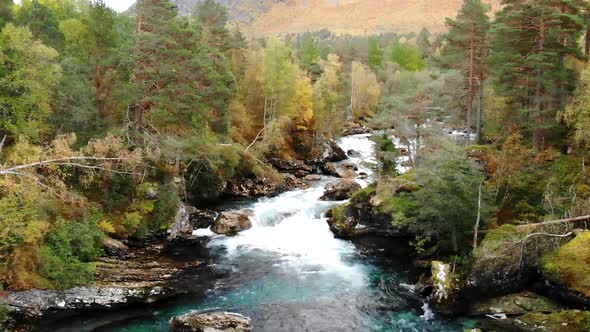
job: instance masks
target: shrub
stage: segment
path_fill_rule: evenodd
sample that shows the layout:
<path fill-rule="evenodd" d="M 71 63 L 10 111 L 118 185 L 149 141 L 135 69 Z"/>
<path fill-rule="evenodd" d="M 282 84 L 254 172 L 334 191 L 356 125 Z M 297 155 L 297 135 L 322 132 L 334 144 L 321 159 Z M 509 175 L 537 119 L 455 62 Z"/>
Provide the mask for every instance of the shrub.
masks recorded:
<path fill-rule="evenodd" d="M 7 326 L 7 324 L 11 319 L 9 306 L 0 302 L 0 331 L 8 331 Z"/>
<path fill-rule="evenodd" d="M 88 220 L 90 221 L 72 222 L 61 221 L 57 223 L 47 239 L 46 244 L 39 249 L 37 256 L 39 260 L 39 270 L 40 274 L 49 280 L 55 288 L 62 289 L 89 283 L 93 280 L 95 271 L 95 266 L 92 262 L 102 253 L 102 241 L 104 234 L 99 228 L 97 220 Z"/>

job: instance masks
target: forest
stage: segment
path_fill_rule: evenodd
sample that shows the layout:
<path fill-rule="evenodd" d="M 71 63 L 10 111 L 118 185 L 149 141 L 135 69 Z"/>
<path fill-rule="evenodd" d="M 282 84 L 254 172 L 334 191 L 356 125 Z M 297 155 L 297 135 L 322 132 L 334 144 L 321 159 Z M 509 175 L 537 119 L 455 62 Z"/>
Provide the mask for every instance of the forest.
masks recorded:
<path fill-rule="evenodd" d="M 135 248 L 164 238 L 186 204 L 202 210 L 239 197 L 271 197 L 301 187 L 309 171 L 299 163 L 319 159 L 328 143 L 351 133 L 371 133 L 377 161 L 373 183 L 355 192 L 346 204 L 330 208 L 328 224 L 337 238 L 357 239 L 359 224 L 404 236 L 414 262 L 443 261 L 452 267 L 449 284 L 443 284 L 445 296 L 431 305 L 445 313 L 460 311 L 472 292 L 505 295 L 524 289 L 534 280 L 545 280 L 561 291 L 560 300 L 566 309 L 590 309 L 590 234 L 585 230 L 590 219 L 590 181 L 586 164 L 590 139 L 590 2 L 579 0 L 505 0 L 497 13 L 482 0 L 465 0 L 456 17 L 446 18 L 447 33 L 434 33 L 418 27 L 415 33 L 386 33 L 368 36 L 339 35 L 327 30 L 250 39 L 228 17 L 226 7 L 213 0 L 198 1 L 191 16 L 178 16 L 176 5 L 170 0 L 140 0 L 130 12 L 118 13 L 101 0 L 0 0 L 0 294 L 34 290 L 59 291 L 96 284 L 99 258 L 106 255 L 105 239 L 115 239 Z M 562 311 L 552 314 L 551 319 L 567 320 L 571 331 L 590 330 L 590 311 Z M 0 324 L 9 330 L 19 325 L 19 317 L 0 296 Z M 431 272 L 434 285 L 441 276 Z"/>

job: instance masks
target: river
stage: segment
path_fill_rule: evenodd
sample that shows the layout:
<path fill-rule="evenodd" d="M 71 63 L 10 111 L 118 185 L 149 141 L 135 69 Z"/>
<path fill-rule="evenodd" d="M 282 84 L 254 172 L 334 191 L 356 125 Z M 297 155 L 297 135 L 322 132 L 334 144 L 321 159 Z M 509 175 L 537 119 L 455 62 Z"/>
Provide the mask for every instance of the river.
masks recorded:
<path fill-rule="evenodd" d="M 362 248 L 348 241 L 335 239 L 326 222 L 325 211 L 342 202 L 325 202 L 319 200 L 323 193 L 323 186 L 335 178 L 324 177 L 309 189 L 289 192 L 273 198 L 264 198 L 244 206 L 254 211 L 253 228 L 234 237 L 216 236 L 208 230 L 199 230 L 198 235 L 210 237 L 208 248 L 213 261 L 211 268 L 219 273 L 217 279 L 210 284 L 203 296 L 186 297 L 137 311 L 135 315 L 126 315 L 125 319 L 105 318 L 113 321 L 98 324 L 91 320 L 77 324 L 76 331 L 167 331 L 169 317 L 193 311 L 227 310 L 251 317 L 256 331 L 462 331 L 473 326 L 471 321 L 448 320 L 431 313 L 427 306 L 409 305 L 399 293 L 399 289 L 409 289 L 414 275 L 395 260 L 366 254 Z M 374 163 L 374 145 L 367 134 L 341 138 L 339 145 L 346 151 L 350 149 L 360 152 L 360 157 L 348 160 L 359 165 L 359 171 L 369 174 L 369 179 L 359 181 L 363 187 L 370 183 Z M 71 330 L 64 327 L 61 331 Z"/>

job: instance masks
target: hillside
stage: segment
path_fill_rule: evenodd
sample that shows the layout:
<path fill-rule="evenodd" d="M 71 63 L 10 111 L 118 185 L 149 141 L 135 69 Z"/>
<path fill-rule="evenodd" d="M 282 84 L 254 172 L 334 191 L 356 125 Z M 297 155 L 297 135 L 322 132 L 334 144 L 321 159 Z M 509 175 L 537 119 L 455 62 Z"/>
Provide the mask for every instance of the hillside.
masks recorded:
<path fill-rule="evenodd" d="M 277 35 L 320 30 L 326 28 L 336 33 L 359 35 L 387 32 L 407 32 L 418 31 L 424 27 L 434 32 L 444 30 L 444 18 L 449 17 L 454 17 L 460 7 L 462 0 L 218 0 L 229 9 L 230 16 L 234 21 L 238 22 L 245 33 L 251 36 Z M 189 14 L 198 0 L 174 0 L 178 3 L 180 13 L 184 15 Z M 499 6 L 500 0 L 487 0 L 493 7 L 495 11 Z"/>

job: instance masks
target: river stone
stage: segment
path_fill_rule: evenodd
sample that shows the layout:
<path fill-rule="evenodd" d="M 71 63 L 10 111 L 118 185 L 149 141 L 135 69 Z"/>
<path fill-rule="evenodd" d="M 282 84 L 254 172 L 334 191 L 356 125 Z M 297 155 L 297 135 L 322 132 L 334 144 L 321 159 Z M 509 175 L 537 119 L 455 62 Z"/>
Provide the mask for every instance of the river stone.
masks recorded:
<path fill-rule="evenodd" d="M 350 149 L 350 150 L 347 151 L 347 154 L 349 157 L 358 158 L 362 157 L 361 153 L 355 150 Z"/>
<path fill-rule="evenodd" d="M 211 313 L 190 313 L 185 315 L 173 317 L 169 323 L 171 332 L 248 332 L 252 331 L 252 324 L 249 318 L 239 314 L 224 312 L 215 312 Z"/>
<path fill-rule="evenodd" d="M 345 129 L 343 132 L 343 136 L 347 136 L 363 134 L 367 134 L 372 132 L 373 131 L 369 128 L 364 126 L 357 126 L 359 127 L 354 127 Z"/>
<path fill-rule="evenodd" d="M 252 228 L 252 224 L 249 218 L 253 215 L 251 210 L 241 210 L 243 211 L 222 212 L 217 219 L 214 224 L 211 230 L 215 233 L 230 236 L 234 236 L 238 234 L 238 232 Z"/>
<path fill-rule="evenodd" d="M 477 303 L 472 306 L 469 314 L 474 316 L 481 315 L 493 315 L 497 314 L 516 315 L 523 315 L 530 312 L 542 312 L 546 313 L 553 312 L 560 309 L 557 305 L 553 303 L 547 298 L 531 292 L 526 291 L 520 293 L 512 294 L 485 300 Z"/>
<path fill-rule="evenodd" d="M 116 256 L 123 257 L 128 255 L 129 253 L 129 247 L 121 242 L 112 238 L 108 236 L 104 236 L 103 241 L 103 247 L 105 251 L 106 254 L 110 256 Z"/>
<path fill-rule="evenodd" d="M 321 180 L 321 176 L 316 174 L 311 174 L 313 175 L 307 175 L 304 179 L 307 181 L 319 181 Z"/>
<path fill-rule="evenodd" d="M 338 201 L 347 199 L 351 197 L 356 192 L 362 189 L 360 185 L 353 180 L 344 179 L 329 183 L 330 184 L 326 185 L 324 195 L 319 199 L 326 201 Z"/>
<path fill-rule="evenodd" d="M 571 332 L 586 331 L 590 331 L 590 311 L 572 310 L 563 310 L 558 312 L 546 313 L 528 313 L 517 318 L 497 321 L 499 323 L 510 324 L 512 325 L 510 330 L 514 330 L 527 332 L 548 331 Z"/>
<path fill-rule="evenodd" d="M 358 175 L 354 172 L 355 166 L 351 164 L 344 164 L 326 163 L 323 167 L 323 172 L 328 175 L 346 179 L 354 178 Z"/>

